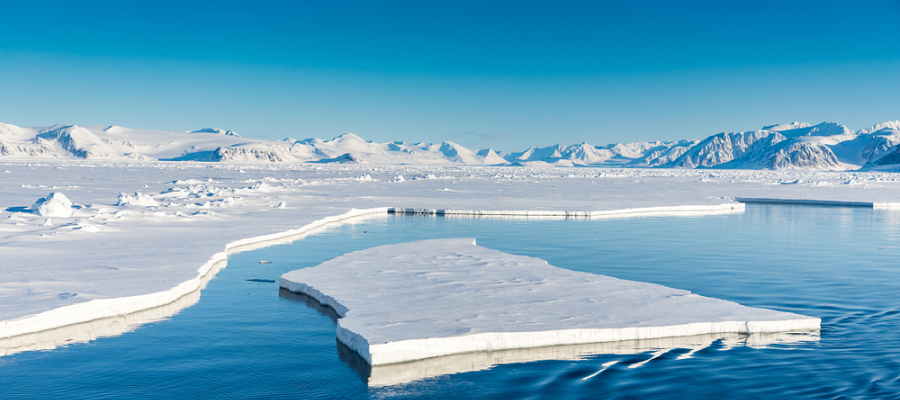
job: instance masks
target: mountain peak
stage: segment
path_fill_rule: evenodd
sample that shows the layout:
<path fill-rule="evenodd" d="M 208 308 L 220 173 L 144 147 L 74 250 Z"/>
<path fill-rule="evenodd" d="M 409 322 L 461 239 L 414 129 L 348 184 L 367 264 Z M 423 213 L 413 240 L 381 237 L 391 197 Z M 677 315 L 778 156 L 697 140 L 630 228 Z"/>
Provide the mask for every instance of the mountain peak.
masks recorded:
<path fill-rule="evenodd" d="M 225 130 L 218 128 L 213 127 L 209 128 L 204 128 L 196 130 L 188 131 L 186 133 L 209 133 L 228 136 L 241 137 L 237 133 L 231 130 Z"/>
<path fill-rule="evenodd" d="M 787 124 L 777 124 L 765 126 L 761 129 L 772 131 L 782 131 L 798 129 L 811 127 L 812 125 L 808 123 L 804 122 L 798 122 L 797 121 Z"/>
<path fill-rule="evenodd" d="M 858 132 L 861 134 L 867 134 L 876 132 L 884 129 L 888 129 L 900 131 L 900 120 L 894 120 L 892 121 L 888 121 L 874 125 L 868 128 L 863 129 Z"/>
<path fill-rule="evenodd" d="M 333 141 L 344 140 L 360 141 L 365 142 L 365 140 L 359 136 L 355 134 L 349 132 L 340 135 L 334 138 Z"/>

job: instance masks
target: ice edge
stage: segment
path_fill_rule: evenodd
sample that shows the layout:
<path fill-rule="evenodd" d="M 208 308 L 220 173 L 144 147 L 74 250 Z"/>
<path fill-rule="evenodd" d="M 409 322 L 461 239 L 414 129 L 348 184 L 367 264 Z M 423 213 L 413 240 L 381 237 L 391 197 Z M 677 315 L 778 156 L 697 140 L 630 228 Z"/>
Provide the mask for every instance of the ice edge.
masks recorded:
<path fill-rule="evenodd" d="M 571 217 L 588 218 L 630 216 L 673 216 L 706 215 L 725 213 L 739 213 L 744 211 L 745 205 L 740 202 L 735 203 L 726 203 L 714 205 L 693 205 L 635 208 L 628 209 L 593 211 L 555 211 L 533 210 L 452 210 L 430 209 L 404 208 L 397 207 L 391 208 L 389 212 L 395 214 L 436 215 L 498 216 L 550 217 Z"/>
<path fill-rule="evenodd" d="M 482 351 L 490 351 L 563 345 L 570 345 L 699 335 L 733 333 L 746 334 L 820 330 L 821 319 L 812 316 L 787 320 L 759 321 L 729 321 L 705 322 L 665 326 L 598 329 L 573 329 L 521 332 L 493 332 L 437 338 L 418 339 L 372 344 L 362 336 L 337 324 L 336 335 L 339 341 L 358 354 L 372 366 L 406 362 L 442 356 Z M 334 309 L 343 317 L 350 310 L 331 297 L 308 285 L 279 278 L 280 287 L 293 292 L 305 294 Z"/>
<path fill-rule="evenodd" d="M 198 269 L 198 276 L 165 291 L 133 296 L 94 300 L 62 307 L 31 315 L 0 321 L 0 339 L 35 333 L 105 318 L 121 316 L 169 304 L 200 288 L 202 279 L 212 270 L 215 264 L 226 261 L 228 255 L 265 246 L 269 242 L 303 234 L 325 225 L 360 216 L 374 214 L 466 215 L 477 216 L 569 217 L 587 217 L 591 218 L 645 216 L 675 216 L 708 215 L 727 213 L 739 213 L 744 211 L 744 204 L 739 202 L 714 205 L 684 205 L 597 211 L 488 210 L 451 210 L 381 207 L 357 210 L 352 209 L 346 213 L 317 220 L 300 228 L 267 235 L 238 240 L 225 245 L 225 251 L 216 253 Z M 364 353 L 349 345 L 353 340 L 349 334 L 345 334 L 346 344 L 362 355 Z M 326 303 L 319 301 L 338 310 L 342 305 Z M 313 294 L 305 293 L 318 300 Z"/>
<path fill-rule="evenodd" d="M 575 329 L 521 332 L 495 332 L 449 337 L 407 340 L 378 344 L 370 344 L 361 336 L 343 327 L 337 326 L 337 339 L 358 353 L 372 366 L 399 363 L 448 355 L 484 351 L 490 351 L 563 345 L 571 345 L 700 335 L 733 333 L 744 334 L 820 330 L 821 319 L 812 317 L 798 319 L 769 321 L 729 321 L 694 323 L 681 325 L 650 327 L 638 327 L 599 329 Z"/>
<path fill-rule="evenodd" d="M 735 201 L 742 203 L 778 204 L 797 205 L 835 206 L 844 207 L 858 207 L 878 209 L 900 209 L 900 203 L 894 202 L 856 202 L 844 201 L 822 200 L 794 199 L 758 198 L 748 198 L 736 197 Z"/>
<path fill-rule="evenodd" d="M 0 338 L 6 338 L 48 330 L 104 318 L 120 316 L 165 305 L 174 302 L 183 296 L 200 288 L 202 279 L 211 271 L 216 263 L 227 261 L 227 255 L 255 248 L 259 245 L 280 239 L 299 235 L 331 223 L 369 214 L 386 214 L 389 209 L 385 207 L 358 210 L 352 209 L 346 213 L 317 220 L 298 229 L 244 239 L 229 243 L 225 247 L 225 251 L 216 253 L 198 269 L 198 276 L 182 283 L 169 290 L 141 295 L 106 299 L 97 299 L 54 309 L 41 313 L 8 320 L 0 321 Z"/>

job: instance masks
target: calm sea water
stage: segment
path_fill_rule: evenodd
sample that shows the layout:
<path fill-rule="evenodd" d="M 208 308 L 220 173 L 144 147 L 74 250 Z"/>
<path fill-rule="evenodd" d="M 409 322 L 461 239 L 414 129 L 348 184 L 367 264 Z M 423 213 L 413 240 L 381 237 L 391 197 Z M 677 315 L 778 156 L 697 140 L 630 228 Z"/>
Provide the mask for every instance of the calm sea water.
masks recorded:
<path fill-rule="evenodd" d="M 900 213 L 867 209 L 818 207 L 748 205 L 744 214 L 687 218 L 669 217 L 604 220 L 524 221 L 398 216 L 341 226 L 297 242 L 230 256 L 227 267 L 212 280 L 198 303 L 163 321 L 151 323 L 125 335 L 44 351 L 27 352 L 0 358 L 0 398 L 353 398 L 536 398 L 557 399 L 606 398 L 900 398 L 900 226 Z M 593 355 L 577 360 L 551 360 L 497 365 L 486 370 L 437 376 L 394 386 L 368 387 L 365 370 L 335 342 L 333 319 L 298 297 L 279 292 L 277 284 L 247 280 L 275 280 L 286 271 L 313 266 L 347 252 L 387 244 L 446 237 L 474 237 L 481 246 L 544 259 L 556 266 L 634 280 L 652 282 L 753 306 L 793 312 L 822 318 L 821 340 L 776 344 L 763 348 L 730 346 L 719 340 L 687 357 L 688 349 Z"/>

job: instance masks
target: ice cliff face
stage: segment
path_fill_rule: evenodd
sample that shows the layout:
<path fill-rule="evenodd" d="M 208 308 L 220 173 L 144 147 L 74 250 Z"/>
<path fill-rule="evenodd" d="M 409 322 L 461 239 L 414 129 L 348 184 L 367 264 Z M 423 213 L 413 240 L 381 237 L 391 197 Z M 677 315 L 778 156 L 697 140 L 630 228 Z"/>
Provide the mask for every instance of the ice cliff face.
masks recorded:
<path fill-rule="evenodd" d="M 243 138 L 232 131 L 215 128 L 208 128 L 182 133 L 132 129 L 116 126 L 101 127 L 93 126 L 61 125 L 41 128 L 28 128 L 0 123 L 0 158 L 66 158 L 224 162 L 323 163 L 352 163 L 430 165 L 523 165 L 532 167 L 549 166 L 621 166 L 636 167 L 843 170 L 865 169 L 900 170 L 900 119 L 855 131 L 832 121 L 814 125 L 799 122 L 767 126 L 755 131 L 719 133 L 698 141 L 614 143 L 602 147 L 585 143 L 570 145 L 558 144 L 546 147 L 532 147 L 520 152 L 505 153 L 488 149 L 474 151 L 449 141 L 439 143 L 371 142 L 349 132 L 330 140 L 317 139 L 272 141 Z"/>

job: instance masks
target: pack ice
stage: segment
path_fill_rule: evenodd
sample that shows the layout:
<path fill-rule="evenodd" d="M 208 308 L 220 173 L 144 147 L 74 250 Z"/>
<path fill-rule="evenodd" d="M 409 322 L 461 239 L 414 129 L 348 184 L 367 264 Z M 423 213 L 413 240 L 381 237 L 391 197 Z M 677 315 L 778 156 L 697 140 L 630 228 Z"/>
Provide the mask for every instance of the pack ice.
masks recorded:
<path fill-rule="evenodd" d="M 314 267 L 289 272 L 280 277 L 280 286 L 290 291 L 305 294 L 334 309 L 338 316 L 337 338 L 373 366 L 469 352 L 726 333 L 754 333 L 819 330 L 821 319 L 790 313 L 743 306 L 733 302 L 700 296 L 684 290 L 557 268 L 540 259 L 508 254 L 474 245 L 474 239 L 440 239 L 384 246 L 347 254 Z"/>

